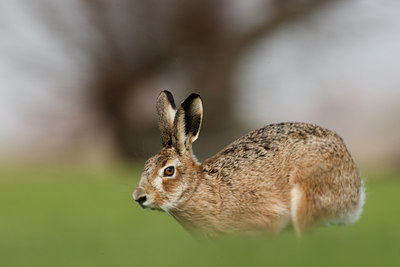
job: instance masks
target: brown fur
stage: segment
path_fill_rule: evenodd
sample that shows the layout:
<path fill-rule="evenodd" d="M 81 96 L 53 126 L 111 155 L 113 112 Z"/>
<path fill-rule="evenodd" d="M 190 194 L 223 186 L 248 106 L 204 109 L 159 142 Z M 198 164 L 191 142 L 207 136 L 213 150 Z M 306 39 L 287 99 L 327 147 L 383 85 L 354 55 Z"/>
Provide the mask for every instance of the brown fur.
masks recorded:
<path fill-rule="evenodd" d="M 291 221 L 299 234 L 323 222 L 339 220 L 343 220 L 360 207 L 361 182 L 357 168 L 341 138 L 334 132 L 312 124 L 302 123 L 282 123 L 269 125 L 243 136 L 212 157 L 199 164 L 192 155 L 191 144 L 197 137 L 201 122 L 202 110 L 200 96 L 192 95 L 177 112 L 173 128 L 169 128 L 165 131 L 180 136 L 171 136 L 173 146 L 165 145 L 161 152 L 147 161 L 138 188 L 133 194 L 136 200 L 145 195 L 149 200 L 146 207 L 165 210 L 190 231 L 196 230 L 213 235 L 226 232 L 261 230 L 266 230 L 274 233 L 279 231 Z M 172 162 L 177 162 L 175 177 L 160 177 L 159 173 Z M 184 111 L 195 113 L 199 125 L 194 122 L 187 122 L 192 117 Z M 185 123 L 189 123 L 192 128 L 185 127 Z M 160 180 L 163 188 L 157 187 Z"/>

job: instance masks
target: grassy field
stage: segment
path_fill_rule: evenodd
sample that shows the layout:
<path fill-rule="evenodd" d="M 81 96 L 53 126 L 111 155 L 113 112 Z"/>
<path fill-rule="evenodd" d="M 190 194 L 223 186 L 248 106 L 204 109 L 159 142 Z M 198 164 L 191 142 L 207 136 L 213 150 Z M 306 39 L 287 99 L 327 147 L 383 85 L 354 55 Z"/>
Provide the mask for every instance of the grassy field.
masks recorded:
<path fill-rule="evenodd" d="M 98 168 L 63 166 L 41 167 L 4 167 L 0 168 L 0 266 L 201 266 L 400 266 L 400 172 L 393 171 L 366 173 L 367 199 L 364 213 L 360 221 L 353 226 L 320 228 L 311 235 L 298 241 L 292 230 L 285 231 L 275 238 L 265 235 L 246 237 L 226 237 L 214 240 L 198 240 L 191 237 L 174 220 L 164 213 L 141 209 L 132 199 L 131 194 L 137 183 L 141 167 L 129 166 L 104 167 Z"/>

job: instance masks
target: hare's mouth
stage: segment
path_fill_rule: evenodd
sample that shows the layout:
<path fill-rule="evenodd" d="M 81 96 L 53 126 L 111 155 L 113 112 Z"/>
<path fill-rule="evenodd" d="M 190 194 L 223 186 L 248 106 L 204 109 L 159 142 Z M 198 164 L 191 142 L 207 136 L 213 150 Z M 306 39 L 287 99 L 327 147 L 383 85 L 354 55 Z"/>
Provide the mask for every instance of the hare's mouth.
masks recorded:
<path fill-rule="evenodd" d="M 149 209 L 155 211 L 164 211 L 160 208 L 155 206 L 146 205 L 142 205 L 144 206 L 140 206 L 145 209 Z"/>
<path fill-rule="evenodd" d="M 162 211 L 162 209 L 155 203 L 153 198 L 152 195 L 147 194 L 143 189 L 139 188 L 137 188 L 133 193 L 133 198 L 141 207 L 145 209 L 156 210 Z"/>
<path fill-rule="evenodd" d="M 155 211 L 162 211 L 164 210 L 159 207 L 154 205 L 147 205 L 142 208 L 149 209 Z"/>
<path fill-rule="evenodd" d="M 146 209 L 162 211 L 162 209 L 157 206 L 153 205 L 149 199 L 145 197 L 143 199 L 141 198 L 137 200 L 136 200 L 140 206 L 144 209 Z"/>

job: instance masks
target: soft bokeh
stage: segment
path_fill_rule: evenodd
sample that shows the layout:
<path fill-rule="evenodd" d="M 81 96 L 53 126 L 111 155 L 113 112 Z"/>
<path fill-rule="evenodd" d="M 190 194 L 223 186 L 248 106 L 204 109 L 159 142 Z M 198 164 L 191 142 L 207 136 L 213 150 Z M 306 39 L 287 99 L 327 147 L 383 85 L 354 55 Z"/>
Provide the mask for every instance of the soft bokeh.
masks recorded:
<path fill-rule="evenodd" d="M 206 0 L 202 1 L 76 0 L 2 0 L 0 4 L 0 253 L 4 266 L 100 266 L 211 265 L 289 266 L 297 263 L 302 266 L 399 266 L 399 215 L 400 147 L 400 2 L 393 0 L 372 1 L 366 0 Z M 196 241 L 166 214 L 141 210 L 131 197 L 145 159 L 161 148 L 155 113 L 155 99 L 161 90 L 170 90 L 179 104 L 191 92 L 200 93 L 204 103 L 204 121 L 199 138 L 194 145 L 194 151 L 202 161 L 247 132 L 273 122 L 290 121 L 313 122 L 338 132 L 344 139 L 359 167 L 368 189 L 364 216 L 355 226 L 324 228 L 299 242 L 290 230 L 278 237 L 260 236 Z"/>
<path fill-rule="evenodd" d="M 140 160 L 158 151 L 154 101 L 159 92 L 165 89 L 172 91 L 179 102 L 191 92 L 201 93 L 205 104 L 205 120 L 196 151 L 203 158 L 211 155 L 246 131 L 272 122 L 287 121 L 304 121 L 317 123 L 339 132 L 344 138 L 359 163 L 368 166 L 397 166 L 400 161 L 400 118 L 400 78 L 398 74 L 400 58 L 400 21 L 397 11 L 400 6 L 396 1 L 274 1 L 207 1 L 197 2 L 167 1 L 163 3 L 119 0 L 112 3 L 104 1 L 1 1 L 0 76 L 2 80 L 0 95 L 0 159 L 4 161 L 61 159 L 99 162 L 124 158 Z"/>

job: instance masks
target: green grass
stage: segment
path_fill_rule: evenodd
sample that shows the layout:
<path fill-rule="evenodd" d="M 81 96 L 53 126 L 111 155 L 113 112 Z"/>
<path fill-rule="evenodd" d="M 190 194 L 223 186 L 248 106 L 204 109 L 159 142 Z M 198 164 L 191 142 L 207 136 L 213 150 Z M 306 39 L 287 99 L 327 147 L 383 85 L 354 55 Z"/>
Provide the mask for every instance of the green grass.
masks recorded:
<path fill-rule="evenodd" d="M 138 181 L 140 167 L 128 166 L 94 168 L 66 166 L 40 167 L 0 167 L 0 266 L 201 266 L 400 266 L 400 172 L 378 172 L 367 174 L 367 200 L 364 213 L 360 221 L 353 226 L 320 228 L 308 236 L 299 241 L 292 230 L 285 231 L 275 237 L 264 235 L 244 237 L 230 236 L 219 239 L 195 239 L 185 232 L 174 220 L 164 213 L 141 209 L 132 199 L 131 194 Z"/>

